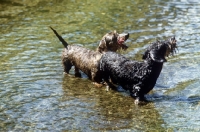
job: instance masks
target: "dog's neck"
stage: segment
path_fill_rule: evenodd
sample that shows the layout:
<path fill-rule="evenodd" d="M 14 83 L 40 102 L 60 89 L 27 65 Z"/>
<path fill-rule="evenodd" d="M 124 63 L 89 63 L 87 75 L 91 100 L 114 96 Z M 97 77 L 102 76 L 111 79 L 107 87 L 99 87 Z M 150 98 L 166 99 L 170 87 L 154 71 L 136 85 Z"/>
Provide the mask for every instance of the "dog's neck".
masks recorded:
<path fill-rule="evenodd" d="M 147 58 L 143 61 L 149 65 L 163 65 L 163 63 L 167 61 L 166 59 L 162 60 L 163 61 L 153 60 L 154 59 L 147 57 L 149 58 Z M 159 58 L 159 60 L 160 60 L 160 59 Z"/>

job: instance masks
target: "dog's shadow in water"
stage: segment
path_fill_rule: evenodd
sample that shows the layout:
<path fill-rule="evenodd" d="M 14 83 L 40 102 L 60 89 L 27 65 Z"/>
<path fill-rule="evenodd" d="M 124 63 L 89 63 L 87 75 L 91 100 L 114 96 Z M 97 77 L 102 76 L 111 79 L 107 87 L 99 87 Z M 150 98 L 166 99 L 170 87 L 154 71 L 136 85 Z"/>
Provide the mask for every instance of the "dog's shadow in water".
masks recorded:
<path fill-rule="evenodd" d="M 145 95 L 145 96 L 147 100 L 145 103 L 139 104 L 142 105 L 146 105 L 148 103 L 152 103 L 167 102 L 167 101 L 170 102 L 182 102 L 191 103 L 195 105 L 196 104 L 198 105 L 200 101 L 200 96 L 193 96 L 181 95 L 181 96 L 179 95 L 175 96 L 177 95 L 172 95 L 166 94 L 162 92 L 160 92 L 160 89 L 164 89 L 166 90 L 170 88 L 167 86 L 162 85 L 160 84 L 156 84 L 154 90 L 149 93 Z M 117 87 L 111 90 L 117 91 L 115 92 L 120 92 L 121 94 L 126 96 L 130 96 L 130 92 L 124 89 L 120 86 Z"/>
<path fill-rule="evenodd" d="M 176 94 L 171 94 L 167 92 L 160 92 L 163 91 L 159 89 L 165 89 L 165 91 L 168 91 L 168 89 L 172 89 L 167 86 L 159 85 L 161 84 L 156 84 L 153 92 L 150 93 L 146 95 L 146 98 L 152 102 L 158 103 L 163 102 L 180 102 L 191 103 L 195 105 L 196 104 L 200 104 L 199 101 L 200 103 L 200 96 L 196 95 L 192 96 L 193 95 L 187 95 L 187 93 L 181 94 L 177 94 L 180 92 L 176 92 Z"/>
<path fill-rule="evenodd" d="M 196 104 L 200 104 L 199 101 L 200 103 L 200 96 L 190 96 L 188 97 L 184 96 L 180 96 L 176 95 L 178 96 L 172 95 L 162 95 L 154 93 L 152 94 L 150 94 L 146 95 L 147 100 L 151 100 L 149 101 L 157 103 L 164 102 L 180 102 L 191 103 L 195 105 Z"/>

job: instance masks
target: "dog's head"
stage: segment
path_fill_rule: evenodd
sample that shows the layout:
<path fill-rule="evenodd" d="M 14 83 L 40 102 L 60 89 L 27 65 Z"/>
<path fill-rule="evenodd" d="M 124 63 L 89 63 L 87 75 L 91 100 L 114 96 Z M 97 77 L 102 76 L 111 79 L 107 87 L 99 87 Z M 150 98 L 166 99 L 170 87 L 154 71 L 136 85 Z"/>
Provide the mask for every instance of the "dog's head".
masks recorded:
<path fill-rule="evenodd" d="M 129 33 L 123 33 L 119 34 L 115 31 L 112 32 L 108 33 L 107 34 L 103 36 L 102 40 L 100 42 L 97 50 L 102 53 L 103 52 L 112 51 L 116 52 L 118 49 L 123 48 L 121 49 L 125 50 L 129 47 L 124 44 L 125 42 L 129 37 Z"/>
<path fill-rule="evenodd" d="M 176 51 L 177 47 L 176 42 L 177 42 L 175 38 L 176 37 L 172 37 L 167 40 L 163 41 L 157 41 L 151 44 L 150 45 L 145 52 L 143 56 L 143 59 L 148 60 L 148 59 L 152 59 L 153 61 L 162 63 L 168 61 L 164 58 L 167 57 L 170 55 L 174 55 L 174 54 Z"/>

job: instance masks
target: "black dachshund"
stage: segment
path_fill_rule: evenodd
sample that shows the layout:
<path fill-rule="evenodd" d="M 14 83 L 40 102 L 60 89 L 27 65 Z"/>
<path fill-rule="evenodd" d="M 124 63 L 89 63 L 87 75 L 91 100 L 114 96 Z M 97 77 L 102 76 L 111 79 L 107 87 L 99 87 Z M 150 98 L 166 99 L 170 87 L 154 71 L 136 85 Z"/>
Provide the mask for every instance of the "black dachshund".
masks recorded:
<path fill-rule="evenodd" d="M 100 61 L 100 69 L 102 72 L 104 81 L 109 85 L 107 86 L 113 87 L 112 83 L 120 85 L 125 89 L 130 91 L 132 97 L 136 98 L 135 103 L 137 104 L 141 101 L 145 101 L 145 99 L 144 95 L 148 93 L 149 91 L 153 89 L 154 85 L 155 85 L 163 66 L 163 63 L 167 61 L 165 57 L 166 57 L 171 54 L 173 55 L 175 52 L 177 47 L 176 46 L 176 41 L 175 37 L 172 37 L 165 41 L 157 41 L 153 43 L 150 44 L 150 45 L 145 52 L 143 56 L 144 61 L 138 62 L 140 61 L 136 61 L 130 60 L 121 55 L 114 52 L 108 52 L 104 54 L 103 55 Z M 110 78 L 111 82 L 109 80 Z"/>

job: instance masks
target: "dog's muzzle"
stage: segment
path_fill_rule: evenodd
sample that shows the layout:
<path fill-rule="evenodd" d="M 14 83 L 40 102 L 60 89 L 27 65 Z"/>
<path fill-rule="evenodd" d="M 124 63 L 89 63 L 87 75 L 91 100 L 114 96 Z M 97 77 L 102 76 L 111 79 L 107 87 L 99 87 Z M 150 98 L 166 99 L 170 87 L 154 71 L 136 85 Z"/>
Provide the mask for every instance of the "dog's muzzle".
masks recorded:
<path fill-rule="evenodd" d="M 129 33 L 122 33 L 121 35 L 120 33 L 117 40 L 119 45 L 123 44 L 129 37 Z"/>

